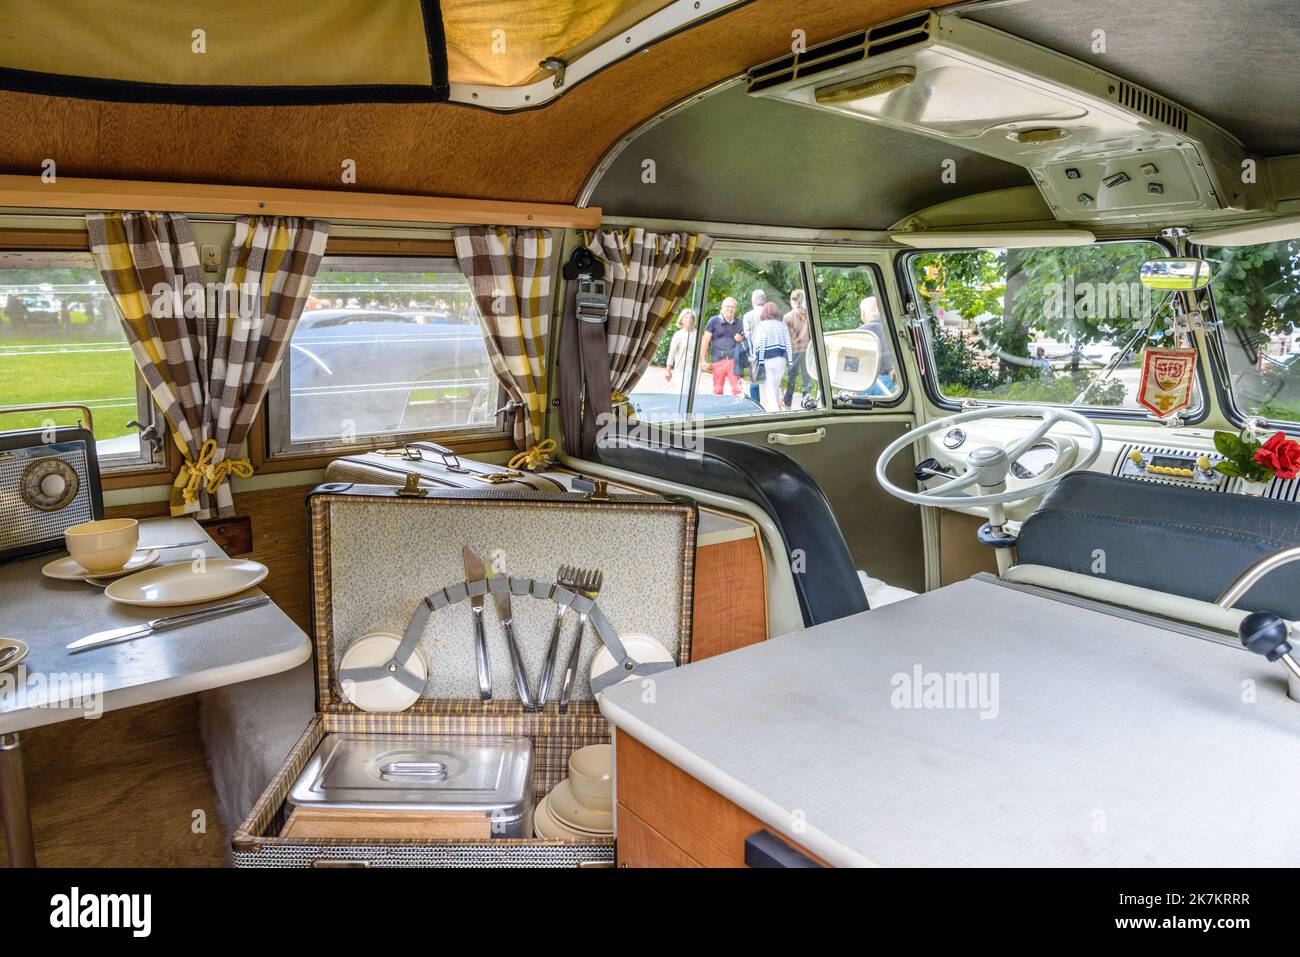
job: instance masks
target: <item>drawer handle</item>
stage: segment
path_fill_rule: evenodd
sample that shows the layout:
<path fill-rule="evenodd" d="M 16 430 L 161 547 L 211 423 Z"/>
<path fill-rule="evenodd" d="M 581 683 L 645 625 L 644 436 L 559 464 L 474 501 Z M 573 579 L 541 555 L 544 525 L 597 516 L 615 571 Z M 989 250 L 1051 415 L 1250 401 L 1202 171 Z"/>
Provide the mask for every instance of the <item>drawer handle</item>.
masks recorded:
<path fill-rule="evenodd" d="M 768 830 L 764 829 L 748 836 L 744 843 L 744 861 L 747 866 L 753 868 L 820 868 L 820 863 L 798 850 Z"/>
<path fill-rule="evenodd" d="M 825 436 L 826 428 L 818 428 L 814 431 L 803 433 L 769 433 L 767 437 L 768 443 L 774 445 L 785 445 L 789 446 L 819 443 Z"/>
<path fill-rule="evenodd" d="M 312 861 L 311 867 L 315 868 L 330 869 L 339 868 L 372 868 L 372 862 L 367 860 L 352 860 L 340 859 L 320 858 Z"/>

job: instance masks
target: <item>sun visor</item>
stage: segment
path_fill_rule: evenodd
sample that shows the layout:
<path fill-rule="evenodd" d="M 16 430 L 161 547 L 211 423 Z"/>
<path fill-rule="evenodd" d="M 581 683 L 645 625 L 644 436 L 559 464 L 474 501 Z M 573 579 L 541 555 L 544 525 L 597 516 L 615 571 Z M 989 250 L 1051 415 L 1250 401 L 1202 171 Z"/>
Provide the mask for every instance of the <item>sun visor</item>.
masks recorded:
<path fill-rule="evenodd" d="M 439 0 L 323 0 L 307 3 L 284 0 L 223 0 L 216 4 L 194 0 L 120 0 L 109 5 L 102 0 L 61 0 L 49 3 L 0 0 L 0 89 L 115 101 L 212 105 L 276 105 L 363 102 L 434 102 L 448 99 L 447 56 Z"/>

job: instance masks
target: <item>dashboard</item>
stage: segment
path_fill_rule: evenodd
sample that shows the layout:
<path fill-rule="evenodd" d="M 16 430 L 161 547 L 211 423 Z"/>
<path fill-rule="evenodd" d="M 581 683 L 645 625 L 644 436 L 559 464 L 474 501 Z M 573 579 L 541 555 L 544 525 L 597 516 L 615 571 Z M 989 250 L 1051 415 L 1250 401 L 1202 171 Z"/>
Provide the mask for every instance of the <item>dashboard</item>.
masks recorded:
<path fill-rule="evenodd" d="M 1209 493 L 1235 491 L 1236 481 L 1214 470 L 1213 466 L 1223 458 L 1214 449 L 1213 430 L 1193 428 L 1167 429 L 1160 427 L 1107 423 L 1104 428 L 1103 448 L 1090 470 L 1138 482 L 1195 487 Z M 930 456 L 943 468 L 959 474 L 965 469 L 967 453 L 981 446 L 1008 447 L 1029 433 L 1038 423 L 1036 419 L 990 419 L 938 430 L 916 449 L 918 457 Z M 1006 482 L 1008 489 L 1068 470 L 1076 462 L 1080 446 L 1087 443 L 1083 430 L 1067 422 L 1060 422 L 1014 464 Z M 1300 481 L 1276 479 L 1265 493 L 1270 498 L 1295 501 L 1300 494 Z M 1007 506 L 1008 520 L 1020 522 L 1039 504 L 1037 498 Z M 954 510 L 974 515 L 985 516 L 985 509 L 960 506 Z M 925 483 L 925 487 L 937 487 L 943 479 Z"/>

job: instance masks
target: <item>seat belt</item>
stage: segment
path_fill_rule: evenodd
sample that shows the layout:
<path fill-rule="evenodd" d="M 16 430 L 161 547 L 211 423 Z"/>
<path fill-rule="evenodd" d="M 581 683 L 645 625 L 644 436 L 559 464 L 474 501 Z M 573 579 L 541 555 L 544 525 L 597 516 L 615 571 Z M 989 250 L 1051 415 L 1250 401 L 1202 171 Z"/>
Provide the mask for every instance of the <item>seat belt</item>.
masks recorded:
<path fill-rule="evenodd" d="M 601 423 L 612 420 L 611 384 L 607 329 L 609 295 L 604 278 L 604 265 L 584 247 L 577 247 L 562 271 L 567 284 L 566 303 L 561 328 L 561 346 L 559 358 L 561 414 L 566 452 L 584 459 L 593 460 Z"/>

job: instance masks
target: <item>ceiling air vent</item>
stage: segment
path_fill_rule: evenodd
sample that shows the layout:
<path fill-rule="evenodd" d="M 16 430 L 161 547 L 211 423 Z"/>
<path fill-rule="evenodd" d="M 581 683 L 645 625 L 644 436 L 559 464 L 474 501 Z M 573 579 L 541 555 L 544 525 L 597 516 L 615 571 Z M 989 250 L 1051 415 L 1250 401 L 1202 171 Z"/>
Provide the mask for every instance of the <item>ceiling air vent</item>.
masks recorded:
<path fill-rule="evenodd" d="M 1122 106 L 1182 132 L 1188 132 L 1188 113 L 1183 109 L 1141 88 L 1120 80 L 1113 88 L 1116 103 Z"/>
<path fill-rule="evenodd" d="M 751 93 L 794 80 L 861 61 L 866 57 L 866 30 L 816 45 L 800 53 L 795 53 L 752 68 L 747 74 L 747 92 Z"/>
<path fill-rule="evenodd" d="M 871 29 L 868 33 L 868 56 L 874 56 L 900 49 L 923 42 L 929 38 L 933 16 L 927 12 L 886 23 Z"/>

